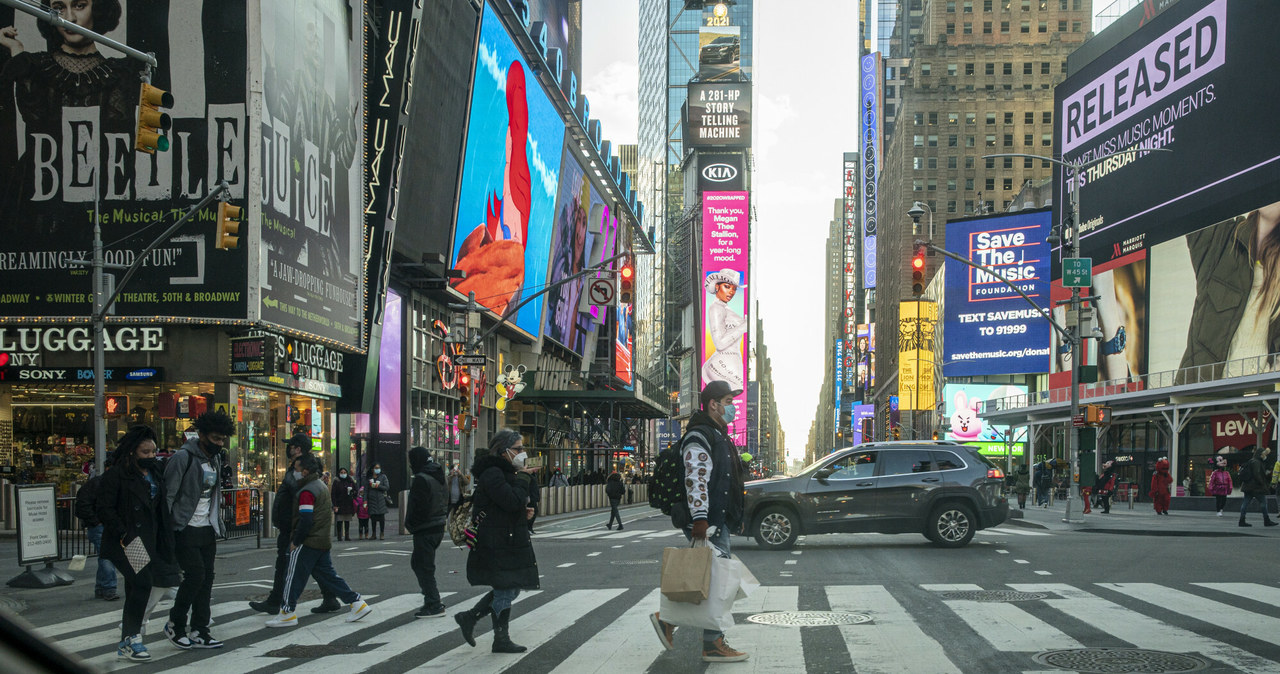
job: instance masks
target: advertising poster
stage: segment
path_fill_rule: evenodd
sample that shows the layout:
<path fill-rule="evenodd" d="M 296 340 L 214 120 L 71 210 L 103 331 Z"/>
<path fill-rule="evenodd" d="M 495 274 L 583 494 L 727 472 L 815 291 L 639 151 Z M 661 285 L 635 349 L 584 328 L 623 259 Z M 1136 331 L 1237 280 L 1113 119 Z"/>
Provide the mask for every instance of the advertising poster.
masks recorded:
<path fill-rule="evenodd" d="M 950 424 L 943 439 L 978 446 L 980 453 L 990 456 L 1006 456 L 1006 438 L 1010 427 L 991 425 L 978 416 L 983 410 L 988 401 L 994 401 L 1002 398 L 1027 395 L 1026 386 L 978 384 L 945 384 L 943 388 L 944 393 L 945 417 Z M 1022 456 L 1026 442 L 1015 442 L 1011 451 L 1014 457 Z"/>
<path fill-rule="evenodd" d="M 936 303 L 921 301 L 901 301 L 899 316 L 898 394 L 900 410 L 934 410 L 936 405 L 935 376 L 935 326 L 938 316 Z"/>
<path fill-rule="evenodd" d="M 263 101 L 261 158 L 263 198 L 261 206 L 261 319 L 351 346 L 363 346 L 364 271 L 363 192 L 363 37 L 350 23 L 346 0 L 275 0 L 261 4 Z"/>
<path fill-rule="evenodd" d="M 699 29 L 699 62 L 698 78 L 703 81 L 739 79 L 741 71 L 741 30 L 739 26 L 704 26 Z"/>
<path fill-rule="evenodd" d="M 1093 267 L 1093 286 L 1081 289 L 1081 296 L 1098 296 L 1098 301 L 1081 303 L 1095 308 L 1093 325 L 1103 333 L 1101 339 L 1089 339 L 1084 342 L 1084 365 L 1098 365 L 1098 382 L 1137 378 L 1147 373 L 1147 346 L 1151 340 L 1153 347 L 1167 352 L 1172 343 L 1186 344 L 1171 333 L 1160 333 L 1166 336 L 1158 340 L 1148 339 L 1148 277 L 1147 250 L 1142 250 Z M 1052 344 L 1050 352 L 1050 383 L 1052 388 L 1069 388 L 1070 383 L 1068 366 L 1071 357 L 1069 343 L 1056 331 L 1050 330 L 1046 339 Z M 1060 287 L 1060 281 L 1055 281 L 1051 293 L 1054 302 L 1071 298 L 1071 289 Z M 1054 319 L 1064 325 L 1067 306 L 1053 307 Z M 1125 383 L 1130 390 L 1136 390 L 1142 386 L 1137 380 Z M 1170 279 L 1176 286 L 1185 282 L 1177 279 Z M 1183 298 L 1180 303 L 1190 307 Z"/>
<path fill-rule="evenodd" d="M 589 224 L 593 211 L 597 222 L 603 211 L 603 203 L 590 184 L 573 151 L 567 145 L 562 153 L 559 190 L 555 208 L 554 232 L 552 238 L 547 284 L 552 285 L 581 271 L 588 266 L 592 240 Z M 546 309 L 542 335 L 582 355 L 585 340 L 578 337 L 578 317 L 581 296 L 585 281 L 585 277 L 551 289 L 545 295 Z"/>
<path fill-rule="evenodd" d="M 701 372 L 703 388 L 711 381 L 726 381 L 733 390 L 746 390 L 745 382 L 748 369 L 748 298 L 747 287 L 749 251 L 749 194 L 745 192 L 710 192 L 703 194 L 703 245 L 701 263 L 704 299 L 703 303 L 702 358 Z M 745 444 L 746 414 L 745 392 L 734 401 L 740 414 L 730 426 L 729 434 L 739 446 Z"/>
<path fill-rule="evenodd" d="M 614 343 L 614 374 L 627 388 L 632 386 L 634 334 L 634 306 L 622 302 L 615 312 L 616 324 Z"/>
<path fill-rule="evenodd" d="M 246 207 L 248 133 L 246 127 L 246 20 L 244 4 L 194 0 L 102 0 L 98 3 L 60 3 L 90 29 L 145 52 L 154 52 L 159 62 L 151 83 L 174 96 L 169 150 L 148 154 L 134 150 L 141 63 L 8 7 L 0 7 L 0 67 L 6 75 L 0 82 L 0 233 L 0 316 L 89 316 L 92 306 L 92 274 L 74 262 L 91 260 L 95 208 L 108 264 L 127 265 L 164 230 L 223 180 L 230 185 L 233 202 Z M 202 212 L 152 253 L 115 303 L 115 315 L 246 319 L 246 250 L 224 251 L 214 247 L 216 205 Z"/>
<path fill-rule="evenodd" d="M 683 140 L 687 148 L 733 147 L 751 147 L 751 82 L 705 82 L 701 83 L 690 83 L 688 87 L 688 117 Z"/>
<path fill-rule="evenodd" d="M 1055 145 L 1067 162 L 1103 160 L 1086 168 L 1080 180 L 1081 252 L 1099 264 L 1168 241 L 1280 198 L 1280 124 L 1276 124 L 1275 102 L 1280 99 L 1280 78 L 1259 75 L 1280 70 L 1280 49 L 1258 49 L 1258 45 L 1275 43 L 1273 27 L 1280 22 L 1280 4 L 1269 0 L 1182 0 L 1155 16 L 1140 29 L 1055 88 Z M 1068 178 L 1055 166 L 1055 218 L 1070 206 Z"/>
<path fill-rule="evenodd" d="M 717 191 L 746 191 L 746 178 L 745 155 L 740 152 L 703 152 L 698 155 L 699 172 L 698 177 L 698 192 Z"/>
<path fill-rule="evenodd" d="M 537 337 L 542 326 L 543 296 L 537 296 L 517 311 L 513 308 L 529 294 L 540 290 L 545 286 L 561 164 L 565 125 L 493 8 L 486 3 L 481 24 L 452 251 L 452 267 L 466 272 L 467 278 L 453 282 L 453 288 L 464 295 L 474 291 L 478 302 L 498 315 L 505 316 L 520 329 Z"/>
<path fill-rule="evenodd" d="M 856 445 L 872 441 L 864 432 L 865 422 L 874 419 L 875 409 L 874 404 L 869 403 L 854 405 L 852 410 L 853 444 Z"/>
<path fill-rule="evenodd" d="M 858 215 L 861 209 L 858 197 L 858 162 L 856 153 L 845 153 L 843 157 L 843 191 L 842 202 L 843 238 L 841 246 L 842 264 L 841 274 L 842 304 L 841 326 L 836 340 L 841 344 L 845 361 L 837 374 L 837 386 L 850 389 L 854 399 L 862 400 L 864 389 L 857 376 L 856 364 L 861 355 L 855 346 L 855 333 L 858 317 L 858 306 L 862 291 L 861 259 Z"/>
<path fill-rule="evenodd" d="M 943 375 L 950 377 L 1048 372 L 1050 351 L 1045 345 L 1052 329 L 1039 307 L 1049 307 L 1050 248 L 1046 241 L 1051 225 L 1051 214 L 1048 210 L 948 221 L 946 231 L 946 250 L 992 269 L 1028 296 L 1037 306 L 1032 305 L 992 274 L 949 258 L 945 262 L 945 308 L 943 340 Z"/>
<path fill-rule="evenodd" d="M 856 360 L 856 390 L 855 394 L 859 400 L 867 399 L 870 391 L 874 386 L 875 364 L 875 333 L 873 324 L 858 324 L 856 346 L 853 356 Z"/>
<path fill-rule="evenodd" d="M 860 64 L 859 89 L 861 108 L 859 119 L 861 170 L 861 189 L 863 236 L 862 255 L 863 289 L 876 288 L 878 201 L 878 173 L 882 128 L 882 120 L 880 116 L 880 101 L 882 97 L 883 70 L 881 54 L 876 52 L 862 56 Z"/>

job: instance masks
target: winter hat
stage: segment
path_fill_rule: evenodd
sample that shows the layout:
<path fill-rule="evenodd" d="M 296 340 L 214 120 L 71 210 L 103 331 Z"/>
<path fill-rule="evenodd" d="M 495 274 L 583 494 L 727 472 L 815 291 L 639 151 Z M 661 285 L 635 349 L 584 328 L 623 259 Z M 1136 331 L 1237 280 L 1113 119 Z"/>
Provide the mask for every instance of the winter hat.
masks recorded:
<path fill-rule="evenodd" d="M 747 285 L 741 281 L 741 273 L 735 270 L 727 269 L 718 270 L 707 274 L 704 280 L 704 290 L 709 294 L 715 291 L 717 284 L 722 283 L 728 283 L 742 289 Z"/>

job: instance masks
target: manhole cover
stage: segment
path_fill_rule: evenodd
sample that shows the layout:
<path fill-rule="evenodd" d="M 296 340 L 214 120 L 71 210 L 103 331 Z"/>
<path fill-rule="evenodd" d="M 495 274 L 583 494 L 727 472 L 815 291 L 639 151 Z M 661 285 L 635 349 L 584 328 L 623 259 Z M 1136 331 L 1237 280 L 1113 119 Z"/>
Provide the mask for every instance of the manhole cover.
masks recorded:
<path fill-rule="evenodd" d="M 660 560 L 643 559 L 645 560 L 629 560 L 611 561 L 610 563 L 614 565 L 636 565 L 659 564 Z"/>
<path fill-rule="evenodd" d="M 1037 654 L 1032 658 L 1038 663 L 1064 670 L 1086 673 L 1121 673 L 1170 674 L 1198 671 L 1208 666 L 1208 661 L 1190 655 L 1149 650 L 1124 648 L 1086 648 L 1051 651 Z"/>
<path fill-rule="evenodd" d="M 998 590 L 996 591 L 951 591 L 940 593 L 944 599 L 977 601 L 982 602 L 1008 602 L 1041 600 L 1050 597 L 1045 593 L 1036 593 Z"/>
<path fill-rule="evenodd" d="M 868 623 L 872 621 L 870 616 L 863 614 L 828 611 L 778 611 L 751 615 L 746 619 L 750 622 L 759 624 L 792 627 L 843 625 L 848 625 Z"/>
<path fill-rule="evenodd" d="M 14 613 L 19 613 L 26 610 L 27 606 L 26 602 L 19 599 L 7 597 L 0 597 L 0 607 L 8 610 Z"/>
<path fill-rule="evenodd" d="M 359 646 L 343 646 L 327 644 L 318 644 L 316 645 L 288 645 L 265 654 L 270 657 L 293 658 L 315 658 L 354 653 L 359 652 Z"/>

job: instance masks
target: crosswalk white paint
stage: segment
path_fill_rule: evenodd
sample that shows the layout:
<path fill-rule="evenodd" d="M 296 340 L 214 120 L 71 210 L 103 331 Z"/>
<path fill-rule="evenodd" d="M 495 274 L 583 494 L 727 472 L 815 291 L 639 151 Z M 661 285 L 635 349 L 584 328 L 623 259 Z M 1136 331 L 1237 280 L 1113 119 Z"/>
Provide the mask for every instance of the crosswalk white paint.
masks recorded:
<path fill-rule="evenodd" d="M 903 672 L 953 673 L 971 670 L 973 663 L 953 647 L 957 639 L 1027 662 L 1034 653 L 1068 648 L 1115 647 L 1118 641 L 1133 647 L 1207 657 L 1218 671 L 1276 672 L 1280 654 L 1272 636 L 1280 632 L 1274 606 L 1280 603 L 1280 586 L 1260 583 L 1101 583 L 1079 584 L 1042 582 L 1009 584 L 827 585 L 803 593 L 796 585 L 765 585 L 733 606 L 736 624 L 725 632 L 728 643 L 752 656 L 734 672 L 814 671 L 814 663 L 806 662 L 806 639 L 814 639 L 826 667 L 847 657 L 860 674 Z M 423 600 L 418 592 L 370 598 L 375 610 L 358 623 L 345 622 L 346 611 L 321 616 L 309 613 L 318 600 L 300 606 L 300 627 L 284 630 L 265 629 L 266 615 L 251 613 L 244 601 L 215 604 L 215 635 L 227 644 L 212 660 L 178 650 L 159 635 L 169 605 L 165 604 L 152 615 L 151 664 L 116 660 L 119 608 L 36 629 L 103 672 L 139 665 L 184 674 L 256 670 L 362 672 L 410 669 L 478 674 L 544 669 L 568 674 L 660 671 L 665 654 L 649 625 L 649 614 L 658 609 L 659 592 L 625 588 L 561 589 L 520 593 L 511 621 L 511 638 L 530 649 L 525 654 L 489 654 L 493 636 L 487 618 L 478 627 L 476 648 L 464 644 L 452 616 L 474 604 L 479 588 L 460 594 L 443 593 L 450 605 L 445 618 L 413 619 Z M 745 620 L 750 614 L 816 609 L 814 602 L 833 611 L 867 614 L 870 623 L 817 628 L 764 625 Z M 266 655 L 285 646 L 327 645 L 345 639 L 357 652 L 294 660 Z M 1045 593 L 1043 600 L 991 602 L 946 597 L 944 591 L 1007 590 Z M 681 633 L 677 638 L 678 657 L 696 657 L 697 636 Z M 932 635 L 949 634 L 944 643 Z"/>

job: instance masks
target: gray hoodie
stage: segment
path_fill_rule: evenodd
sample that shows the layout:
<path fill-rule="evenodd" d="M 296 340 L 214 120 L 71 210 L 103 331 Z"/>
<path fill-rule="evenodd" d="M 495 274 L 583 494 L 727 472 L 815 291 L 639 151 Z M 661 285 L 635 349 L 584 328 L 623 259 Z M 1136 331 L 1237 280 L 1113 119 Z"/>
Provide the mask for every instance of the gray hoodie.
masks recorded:
<path fill-rule="evenodd" d="M 181 531 L 188 525 L 194 513 L 204 487 L 204 473 L 199 463 L 208 462 L 214 472 L 214 484 L 211 498 L 209 518 L 217 537 L 223 536 L 220 508 L 221 498 L 220 462 L 217 456 L 208 457 L 199 445 L 199 439 L 195 438 L 187 441 L 165 464 L 164 477 L 167 501 L 172 515 L 175 531 Z"/>

